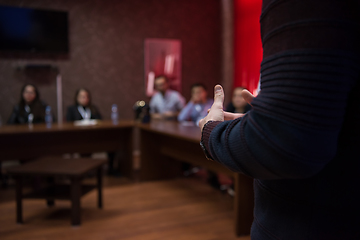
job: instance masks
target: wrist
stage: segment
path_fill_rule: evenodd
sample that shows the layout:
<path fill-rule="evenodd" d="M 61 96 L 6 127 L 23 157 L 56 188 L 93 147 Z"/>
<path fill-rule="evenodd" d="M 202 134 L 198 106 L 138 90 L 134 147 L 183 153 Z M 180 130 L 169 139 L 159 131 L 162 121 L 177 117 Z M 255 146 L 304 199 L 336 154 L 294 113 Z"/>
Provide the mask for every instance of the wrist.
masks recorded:
<path fill-rule="evenodd" d="M 209 160 L 213 161 L 212 157 L 208 150 L 207 141 L 205 143 L 204 139 L 204 135 L 202 132 L 200 143 L 200 145 L 204 153 L 205 157 Z M 205 129 L 206 125 L 210 124 L 210 123 L 214 121 L 210 120 L 208 121 L 204 124 L 203 129 Z"/>

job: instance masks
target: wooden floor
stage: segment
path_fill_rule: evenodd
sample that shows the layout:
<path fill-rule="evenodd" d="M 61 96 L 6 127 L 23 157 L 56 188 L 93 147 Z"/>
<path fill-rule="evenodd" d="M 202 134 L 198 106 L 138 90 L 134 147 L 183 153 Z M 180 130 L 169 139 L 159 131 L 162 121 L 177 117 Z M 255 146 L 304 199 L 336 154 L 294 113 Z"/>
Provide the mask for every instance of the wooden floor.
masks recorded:
<path fill-rule="evenodd" d="M 102 210 L 96 208 L 96 190 L 90 193 L 82 198 L 82 225 L 78 227 L 70 227 L 70 203 L 66 201 L 57 201 L 55 207 L 47 208 L 43 200 L 24 200 L 23 206 L 24 216 L 24 224 L 20 225 L 15 223 L 15 212 L 14 187 L 12 186 L 5 190 L 0 188 L 0 240 L 24 239 L 31 240 L 68 240 L 72 239 L 83 240 L 115 240 L 119 239 L 123 240 L 193 240 L 222 240 L 227 239 L 250 240 L 249 236 L 236 238 L 234 234 L 233 207 L 233 198 L 212 188 L 207 184 L 195 178 L 184 178 L 166 181 L 160 181 L 137 183 L 131 183 L 125 179 L 112 177 L 104 177 L 104 206 Z"/>

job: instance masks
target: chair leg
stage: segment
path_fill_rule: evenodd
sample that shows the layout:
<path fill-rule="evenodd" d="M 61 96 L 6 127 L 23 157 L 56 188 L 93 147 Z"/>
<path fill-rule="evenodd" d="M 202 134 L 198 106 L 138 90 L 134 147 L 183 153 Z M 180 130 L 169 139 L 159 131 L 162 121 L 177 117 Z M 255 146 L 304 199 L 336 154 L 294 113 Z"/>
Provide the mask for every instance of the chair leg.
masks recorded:
<path fill-rule="evenodd" d="M 55 184 L 55 177 L 47 177 L 46 180 L 47 185 L 49 185 L 50 186 Z M 46 203 L 48 207 L 51 207 L 55 206 L 55 199 L 46 199 Z"/>
<path fill-rule="evenodd" d="M 22 178 L 20 177 L 16 177 L 16 220 L 17 218 L 16 222 L 19 223 L 23 223 L 22 212 Z"/>
<path fill-rule="evenodd" d="M 80 207 L 81 187 L 81 183 L 79 178 L 72 178 L 71 181 L 71 204 L 72 202 L 71 211 L 71 224 L 74 226 L 80 225 L 81 220 L 80 219 Z"/>
<path fill-rule="evenodd" d="M 100 208 L 100 210 L 103 206 L 102 197 L 102 167 L 99 167 L 97 170 L 97 180 L 98 196 L 98 208 Z"/>
<path fill-rule="evenodd" d="M 55 204 L 55 200 L 53 199 L 47 199 L 46 202 L 48 207 L 53 207 Z"/>

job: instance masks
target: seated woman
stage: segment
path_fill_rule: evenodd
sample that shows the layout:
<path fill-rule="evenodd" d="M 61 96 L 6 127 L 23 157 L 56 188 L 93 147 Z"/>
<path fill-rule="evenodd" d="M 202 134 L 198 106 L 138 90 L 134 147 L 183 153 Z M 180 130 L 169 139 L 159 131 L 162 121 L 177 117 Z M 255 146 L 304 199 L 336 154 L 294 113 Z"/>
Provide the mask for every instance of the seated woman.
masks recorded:
<path fill-rule="evenodd" d="M 75 98 L 75 105 L 69 106 L 67 110 L 66 119 L 68 121 L 73 121 L 85 119 L 102 119 L 100 112 L 97 109 L 91 102 L 91 97 L 90 93 L 87 89 L 83 88 L 81 88 L 76 91 Z"/>
<path fill-rule="evenodd" d="M 233 91 L 232 101 L 228 104 L 226 110 L 227 112 L 236 113 L 245 113 L 251 109 L 251 106 L 246 102 L 242 96 L 242 91 L 246 89 L 242 87 L 236 87 Z"/>
<path fill-rule="evenodd" d="M 102 119 L 102 117 L 100 113 L 96 107 L 92 104 L 91 100 L 91 96 L 90 92 L 86 89 L 85 88 L 81 88 L 76 91 L 75 96 L 75 105 L 69 106 L 67 110 L 66 119 L 68 122 L 86 119 L 98 119 L 98 120 Z M 118 175 L 118 171 L 114 171 L 113 166 L 114 165 L 115 153 L 113 152 L 108 152 L 107 155 L 108 155 L 109 163 L 108 174 L 111 174 Z M 87 157 L 92 154 L 81 154 L 82 157 Z"/>
<path fill-rule="evenodd" d="M 45 114 L 46 104 L 40 100 L 39 92 L 35 85 L 31 84 L 27 84 L 22 87 L 20 100 L 18 104 L 14 106 L 13 111 L 9 118 L 7 122 L 9 124 L 15 124 L 36 123 L 41 123 L 45 122 Z"/>
<path fill-rule="evenodd" d="M 13 110 L 6 124 L 16 124 L 37 123 L 45 123 L 45 110 L 47 106 L 44 102 L 40 100 L 39 92 L 36 86 L 32 84 L 26 84 L 21 88 L 21 93 L 20 100 L 18 104 L 14 106 Z M 3 186 L 6 187 L 7 185 L 7 180 L 8 176 L 1 174 L 2 165 L 0 161 L 0 176 Z M 33 159 L 19 159 L 20 164 L 24 163 Z"/>

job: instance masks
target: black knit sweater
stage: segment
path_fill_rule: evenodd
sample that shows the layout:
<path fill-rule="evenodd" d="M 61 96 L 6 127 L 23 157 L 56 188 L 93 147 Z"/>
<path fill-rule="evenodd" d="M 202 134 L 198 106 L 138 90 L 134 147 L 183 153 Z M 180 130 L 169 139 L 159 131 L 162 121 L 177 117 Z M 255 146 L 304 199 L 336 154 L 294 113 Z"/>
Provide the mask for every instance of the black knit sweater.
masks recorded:
<path fill-rule="evenodd" d="M 251 234 L 253 239 L 284 239 L 288 240 L 321 239 L 360 239 L 360 83 L 359 79 L 360 67 L 359 55 L 360 51 L 359 25 L 360 7 L 359 1 L 337 0 L 264 0 L 260 22 L 264 56 L 261 66 L 261 92 L 252 102 L 253 108 L 244 117 L 232 121 L 208 123 L 203 132 L 203 142 L 214 159 L 234 171 L 243 173 L 254 178 L 255 203 L 254 218 Z"/>

